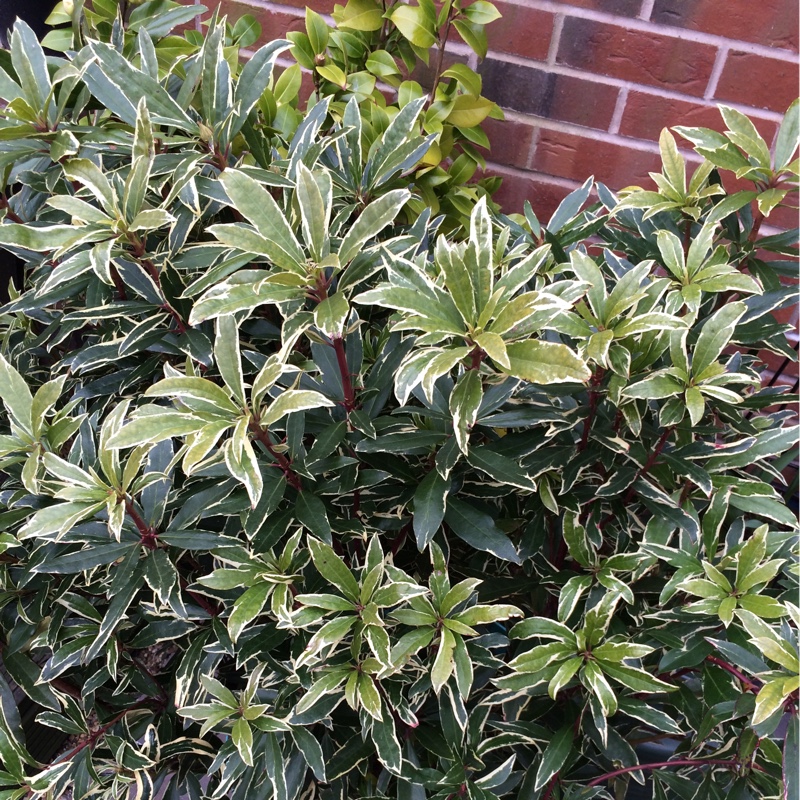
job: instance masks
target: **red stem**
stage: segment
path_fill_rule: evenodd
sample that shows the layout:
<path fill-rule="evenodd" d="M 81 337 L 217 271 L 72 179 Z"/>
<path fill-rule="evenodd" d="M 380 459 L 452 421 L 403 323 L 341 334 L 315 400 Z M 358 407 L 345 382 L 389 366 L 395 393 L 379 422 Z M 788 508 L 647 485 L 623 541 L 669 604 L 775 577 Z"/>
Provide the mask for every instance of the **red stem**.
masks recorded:
<path fill-rule="evenodd" d="M 479 369 L 482 362 L 486 354 L 480 347 L 476 345 L 470 353 L 471 361 L 469 368 L 471 370 L 475 370 Z"/>
<path fill-rule="evenodd" d="M 216 617 L 219 616 L 219 610 L 215 607 L 203 596 L 188 589 L 188 583 L 183 576 L 179 576 L 179 585 L 196 603 L 212 617 Z"/>
<path fill-rule="evenodd" d="M 332 343 L 335 351 L 343 388 L 344 396 L 344 405 L 345 409 L 348 413 L 357 407 L 357 403 L 351 373 L 349 372 L 343 338 L 339 336 L 333 336 Z"/>
<path fill-rule="evenodd" d="M 710 759 L 676 759 L 676 760 L 639 765 L 621 768 L 600 776 L 590 781 L 587 786 L 592 787 L 606 781 L 623 774 L 637 771 L 650 770 L 674 766 L 694 766 L 707 764 L 719 766 L 734 767 L 738 768 L 742 766 L 741 762 L 734 760 Z M 752 768 L 764 772 L 763 768 L 753 763 Z"/>
<path fill-rule="evenodd" d="M 152 279 L 158 288 L 161 289 L 160 275 L 158 269 L 155 265 L 152 260 L 146 257 L 146 249 L 141 239 L 134 234 L 129 234 L 128 238 L 133 248 L 133 254 Z M 165 302 L 160 306 L 163 310 L 170 314 L 174 321 L 179 333 L 184 334 L 187 329 L 185 322 L 179 313 L 165 298 Z"/>
<path fill-rule="evenodd" d="M 156 538 L 157 534 L 156 529 L 148 525 L 136 509 L 132 502 L 126 499 L 125 504 L 126 512 L 136 526 L 141 536 L 141 543 L 151 551 L 157 548 Z"/>
<path fill-rule="evenodd" d="M 278 466 L 283 472 L 286 479 L 289 484 L 298 491 L 302 491 L 302 482 L 299 475 L 296 474 L 292 468 L 291 461 L 282 453 L 276 451 L 267 430 L 261 428 L 257 421 L 253 420 L 250 425 L 250 430 L 258 441 L 262 443 L 275 460 Z"/>
<path fill-rule="evenodd" d="M 106 732 L 124 717 L 128 713 L 141 707 L 137 705 L 119 713 L 109 722 L 91 734 L 87 740 L 58 758 L 52 763 L 57 763 L 70 760 L 87 747 L 94 746 L 98 740 L 104 736 Z"/>
<path fill-rule="evenodd" d="M 752 228 L 748 237 L 748 242 L 753 243 L 756 241 L 761 226 L 766 216 L 758 209 L 754 215 Z"/>
<path fill-rule="evenodd" d="M 631 501 L 636 493 L 634 486 L 637 480 L 647 475 L 654 465 L 662 452 L 672 431 L 672 427 L 668 427 L 662 433 L 654 449 L 643 467 L 638 471 L 630 488 L 626 494 L 623 502 L 627 503 Z"/>
<path fill-rule="evenodd" d="M 577 448 L 577 452 L 582 452 L 588 444 L 589 435 L 596 412 L 600 397 L 599 387 L 606 371 L 602 368 L 598 368 L 592 377 L 590 385 L 591 387 L 589 394 L 589 407 L 581 438 Z"/>
<path fill-rule="evenodd" d="M 16 214 L 11 208 L 5 195 L 0 195 L 0 209 L 6 209 L 6 217 L 11 221 L 18 224 L 25 224 L 23 219 Z"/>
<path fill-rule="evenodd" d="M 684 256 L 687 257 L 691 245 L 692 223 L 692 218 L 686 218 L 684 225 L 684 237 L 683 244 Z"/>
<path fill-rule="evenodd" d="M 714 664 L 737 678 L 744 686 L 744 690 L 756 693 L 760 690 L 760 686 L 737 669 L 721 659 L 712 655 L 706 657 L 707 661 Z"/>

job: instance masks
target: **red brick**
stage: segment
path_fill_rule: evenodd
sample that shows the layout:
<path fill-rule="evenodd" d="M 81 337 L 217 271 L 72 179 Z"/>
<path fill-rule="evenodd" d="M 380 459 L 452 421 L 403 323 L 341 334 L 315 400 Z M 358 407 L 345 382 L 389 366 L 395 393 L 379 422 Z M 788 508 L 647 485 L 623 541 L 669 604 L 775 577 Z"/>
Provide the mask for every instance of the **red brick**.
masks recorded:
<path fill-rule="evenodd" d="M 614 191 L 630 185 L 641 185 L 653 188 L 648 172 L 660 171 L 660 159 L 657 154 L 632 149 L 622 145 L 593 138 L 589 135 L 584 136 L 547 130 L 541 130 L 534 154 L 532 167 L 536 170 L 559 177 L 582 182 L 591 174 Z"/>
<path fill-rule="evenodd" d="M 261 43 L 284 37 L 289 30 L 299 31 L 305 30 L 304 13 L 300 8 L 294 12 L 273 9 L 269 3 L 260 4 L 243 2 L 236 0 L 227 0 L 220 6 L 232 21 L 246 14 L 254 16 L 262 26 Z"/>
<path fill-rule="evenodd" d="M 606 130 L 612 118 L 618 92 L 616 87 L 523 65 L 490 58 L 478 68 L 484 80 L 483 93 L 503 107 L 538 116 Z"/>
<path fill-rule="evenodd" d="M 527 166 L 535 129 L 534 125 L 514 120 L 496 120 L 487 118 L 482 125 L 490 140 L 491 144 L 488 157 L 497 163 L 509 166 L 523 168 Z"/>
<path fill-rule="evenodd" d="M 554 15 L 544 11 L 498 1 L 497 8 L 503 16 L 486 27 L 490 50 L 513 54 L 523 57 L 538 60 L 545 60 L 548 53 L 553 27 Z"/>
<path fill-rule="evenodd" d="M 757 54 L 731 50 L 728 55 L 714 97 L 719 100 L 736 102 L 751 106 L 783 112 L 798 95 L 798 63 L 768 58 Z"/>
<path fill-rule="evenodd" d="M 552 183 L 533 173 L 511 173 L 496 165 L 491 165 L 487 168 L 486 175 L 498 175 L 503 178 L 503 182 L 494 199 L 505 213 L 522 213 L 526 199 L 530 202 L 535 214 L 542 222 L 546 223 L 565 196 L 570 193 L 571 189 Z"/>
<path fill-rule="evenodd" d="M 725 125 L 717 107 L 695 103 L 674 98 L 667 98 L 633 90 L 629 92 L 622 118 L 620 131 L 622 135 L 643 139 L 657 140 L 663 127 L 686 126 L 698 126 L 720 131 L 725 130 Z M 750 115 L 755 125 L 768 144 L 772 142 L 777 126 L 773 121 Z"/>
<path fill-rule="evenodd" d="M 780 48 L 798 49 L 798 14 L 800 6 L 796 0 L 764 0 L 758 3 L 740 1 L 728 2 L 721 14 L 720 0 L 656 0 L 650 19 L 655 23 L 674 26 L 721 36 L 733 40 L 740 40 Z"/>
<path fill-rule="evenodd" d="M 658 86 L 701 97 L 707 86 L 716 56 L 716 47 L 649 31 L 629 30 L 623 27 L 591 20 L 571 17 L 565 20 L 557 56 L 557 62 L 594 73 L 643 84 Z"/>
<path fill-rule="evenodd" d="M 798 227 L 798 195 L 796 191 L 786 196 L 782 205 L 773 209 L 765 221 L 766 225 L 786 230 Z M 753 183 L 744 179 L 738 179 L 733 172 L 721 170 L 720 175 L 724 187 L 727 193 L 732 194 L 742 190 L 752 191 L 754 187 Z M 775 258 L 774 254 L 763 253 L 761 257 L 770 260 Z"/>
<path fill-rule="evenodd" d="M 306 6 L 321 14 L 330 14 L 337 0 L 280 0 L 280 4 L 295 7 L 304 11 Z"/>

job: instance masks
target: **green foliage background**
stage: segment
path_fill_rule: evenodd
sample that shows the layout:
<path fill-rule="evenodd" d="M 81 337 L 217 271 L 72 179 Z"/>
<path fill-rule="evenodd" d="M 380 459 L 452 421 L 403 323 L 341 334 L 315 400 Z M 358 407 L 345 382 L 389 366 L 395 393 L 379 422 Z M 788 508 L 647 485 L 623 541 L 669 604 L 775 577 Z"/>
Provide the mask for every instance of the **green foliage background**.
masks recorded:
<path fill-rule="evenodd" d="M 506 216 L 491 204 L 492 182 L 473 183 L 485 116 L 496 111 L 469 69 L 440 69 L 451 28 L 481 55 L 491 3 L 390 5 L 354 0 L 335 12 L 336 29 L 309 11 L 306 32 L 261 47 L 242 65 L 237 51 L 259 39 L 255 20 L 209 20 L 207 33 L 171 34 L 198 9 L 153 0 L 126 10 L 109 1 L 57 9 L 48 43 L 66 54 L 49 58 L 23 22 L 0 57 L 2 209 L 0 246 L 24 260 L 27 279 L 0 313 L 1 468 L 0 615 L 3 665 L 38 711 L 37 722 L 74 738 L 49 765 L 30 754 L 13 692 L 0 678 L 0 797 L 207 798 L 620 798 L 631 782 L 650 781 L 656 798 L 795 797 L 798 765 L 797 520 L 779 491 L 798 436 L 786 393 L 761 386 L 759 352 L 793 353 L 774 314 L 794 300 L 780 280 L 795 270 L 797 231 L 761 236 L 762 221 L 796 189 L 800 103 L 790 106 L 771 152 L 745 115 L 722 107 L 724 131 L 675 129 L 705 160 L 690 176 L 672 133 L 663 132 L 657 191 L 628 188 L 619 196 L 589 179 L 544 223 L 530 207 Z M 316 75 L 308 107 L 298 105 L 299 66 L 273 76 L 275 59 L 288 52 Z M 406 74 L 432 47 L 435 58 L 431 98 Z M 726 195 L 719 174 L 727 169 L 754 188 Z M 670 761 L 648 761 L 646 743 L 672 742 Z M 377 79 L 398 90 L 388 103 Z"/>

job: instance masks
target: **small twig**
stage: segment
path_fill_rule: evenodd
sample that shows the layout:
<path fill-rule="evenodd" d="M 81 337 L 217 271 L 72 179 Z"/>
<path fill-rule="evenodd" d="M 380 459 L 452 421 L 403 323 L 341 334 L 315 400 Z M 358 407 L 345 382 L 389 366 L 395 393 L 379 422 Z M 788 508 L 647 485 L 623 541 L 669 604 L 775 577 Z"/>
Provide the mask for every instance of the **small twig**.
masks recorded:
<path fill-rule="evenodd" d="M 445 23 L 444 34 L 438 44 L 438 53 L 436 65 L 431 85 L 430 94 L 426 106 L 428 109 L 434 101 L 438 84 L 441 76 L 445 51 L 454 15 L 454 9 L 451 7 Z"/>
<path fill-rule="evenodd" d="M 624 504 L 630 502 L 636 494 L 635 483 L 641 478 L 647 475 L 655 464 L 662 452 L 673 429 L 672 427 L 668 427 L 662 433 L 647 461 L 642 468 L 638 471 L 630 488 L 623 499 Z"/>

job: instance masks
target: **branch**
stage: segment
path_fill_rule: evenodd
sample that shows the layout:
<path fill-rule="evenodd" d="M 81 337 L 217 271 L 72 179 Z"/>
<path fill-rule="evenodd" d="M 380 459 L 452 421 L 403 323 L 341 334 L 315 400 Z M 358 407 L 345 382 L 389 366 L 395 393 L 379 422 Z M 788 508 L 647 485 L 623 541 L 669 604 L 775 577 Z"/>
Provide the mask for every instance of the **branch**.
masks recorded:
<path fill-rule="evenodd" d="M 741 762 L 734 760 L 708 759 L 677 759 L 672 761 L 658 762 L 650 764 L 642 764 L 618 769 L 600 776 L 590 781 L 587 786 L 592 787 L 623 774 L 639 771 L 650 770 L 674 766 L 698 766 L 706 764 L 711 765 L 738 768 L 742 766 Z M 758 771 L 765 771 L 759 766 L 753 763 L 752 768 Z"/>
<path fill-rule="evenodd" d="M 759 684 L 755 682 L 731 665 L 716 656 L 710 655 L 706 657 L 707 661 L 714 664 L 735 677 L 743 684 L 745 691 L 750 691 L 754 693 L 758 692 L 760 688 Z"/>

